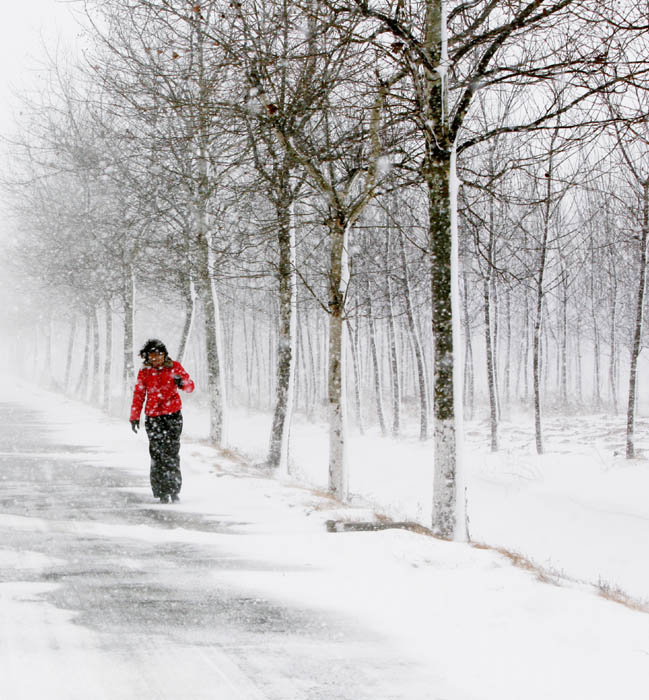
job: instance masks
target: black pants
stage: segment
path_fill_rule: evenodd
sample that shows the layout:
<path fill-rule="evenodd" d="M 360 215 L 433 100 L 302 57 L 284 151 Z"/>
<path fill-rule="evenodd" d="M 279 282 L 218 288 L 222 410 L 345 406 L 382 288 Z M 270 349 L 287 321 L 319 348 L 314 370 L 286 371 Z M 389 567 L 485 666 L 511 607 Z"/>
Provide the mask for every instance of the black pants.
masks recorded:
<path fill-rule="evenodd" d="M 181 411 L 176 413 L 152 417 L 145 417 L 145 427 L 149 441 L 149 453 L 151 458 L 150 477 L 151 486 L 154 497 L 160 497 L 176 495 L 180 492 L 182 481 L 179 453 L 183 421 Z"/>

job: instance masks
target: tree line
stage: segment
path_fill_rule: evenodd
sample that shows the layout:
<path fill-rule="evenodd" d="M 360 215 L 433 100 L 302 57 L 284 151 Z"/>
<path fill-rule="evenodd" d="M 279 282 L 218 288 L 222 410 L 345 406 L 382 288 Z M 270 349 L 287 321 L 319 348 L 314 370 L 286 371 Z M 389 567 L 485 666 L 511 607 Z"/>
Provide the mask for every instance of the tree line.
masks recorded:
<path fill-rule="evenodd" d="M 13 172 L 5 184 L 18 224 L 12 260 L 31 288 L 41 289 L 41 334 L 55 320 L 68 326 L 62 386 L 109 404 L 115 375 L 128 393 L 134 379 L 135 310 L 145 304 L 175 307 L 179 360 L 194 347 L 210 410 L 210 440 L 226 444 L 228 407 L 239 402 L 273 411 L 267 463 L 286 472 L 290 420 L 295 409 L 329 424 L 329 491 L 342 500 L 348 496 L 345 438 L 348 412 L 359 430 L 375 423 L 383 434 L 398 436 L 411 416 L 422 439 L 433 439 L 434 530 L 443 537 L 464 537 L 464 499 L 457 445 L 463 410 L 470 417 L 487 404 L 492 450 L 498 450 L 498 422 L 516 404 L 533 410 L 537 451 L 544 451 L 542 409 L 551 406 L 570 411 L 627 408 L 627 456 L 633 457 L 638 358 L 642 346 L 649 203 L 646 22 L 642 3 L 607 0 L 416 1 L 268 0 L 87 0 L 89 49 L 80 60 L 52 65 L 47 93 L 25 106 L 23 123 L 13 143 Z M 81 350 L 82 363 L 73 379 L 74 356 Z"/>

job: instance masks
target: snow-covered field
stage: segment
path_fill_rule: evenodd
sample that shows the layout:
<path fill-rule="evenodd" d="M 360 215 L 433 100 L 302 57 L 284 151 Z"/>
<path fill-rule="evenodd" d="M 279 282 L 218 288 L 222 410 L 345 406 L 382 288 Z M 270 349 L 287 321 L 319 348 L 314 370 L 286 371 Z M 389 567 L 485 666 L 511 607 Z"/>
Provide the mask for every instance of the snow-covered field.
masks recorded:
<path fill-rule="evenodd" d="M 219 569 L 210 573 L 215 585 L 249 590 L 251 595 L 315 607 L 356 619 L 428 669 L 431 687 L 412 686 L 411 700 L 646 699 L 649 676 L 649 614 L 602 597 L 599 592 L 619 588 L 639 601 L 649 600 L 649 564 L 646 551 L 649 540 L 649 465 L 643 459 L 629 463 L 614 454 L 621 445 L 619 422 L 602 417 L 564 420 L 548 425 L 548 454 L 536 456 L 530 428 L 519 423 L 502 427 L 502 453 L 488 454 L 482 425 L 467 425 L 466 455 L 470 528 L 473 541 L 518 552 L 546 570 L 547 576 L 513 565 L 509 557 L 488 549 L 447 542 L 401 530 L 328 534 L 323 523 L 330 517 L 367 518 L 372 512 L 429 523 L 432 481 L 430 447 L 410 438 L 399 442 L 374 436 L 350 437 L 351 488 L 354 494 L 354 508 L 342 508 L 306 486 L 322 487 L 326 481 L 326 437 L 323 427 L 294 422 L 291 453 L 296 478 L 283 484 L 248 465 L 265 457 L 268 418 L 235 411 L 230 426 L 230 446 L 246 459 L 228 458 L 205 444 L 207 417 L 190 397 L 185 400 L 182 510 L 235 520 L 244 536 L 165 529 L 165 536 L 181 541 L 215 541 L 234 558 L 270 564 L 241 571 Z M 15 395 L 48 413 L 55 439 L 84 448 L 84 458 L 101 468 L 117 467 L 141 474 L 141 494 L 148 493 L 146 437 L 130 433 L 128 423 L 53 394 L 20 385 Z M 37 594 L 26 585 L 24 590 L 0 588 L 0 613 L 4 625 L 28 625 L 25 640 L 34 638 L 40 622 L 29 601 Z M 22 561 L 0 547 L 0 567 L 45 567 L 47 562 L 26 552 Z M 70 612 L 49 611 L 61 626 L 69 626 Z M 149 537 L 139 526 L 120 536 Z M 398 697 L 387 687 L 377 700 Z M 346 654 L 346 640 L 340 639 L 341 655 Z M 20 614 L 25 604 L 32 613 Z"/>
<path fill-rule="evenodd" d="M 642 555 L 649 544 L 649 461 L 644 458 L 629 461 L 624 458 L 624 416 L 613 417 L 602 414 L 585 417 L 559 417 L 546 419 L 546 454 L 537 456 L 532 422 L 529 418 L 501 424 L 501 451 L 490 453 L 486 423 L 467 423 L 466 428 L 465 460 L 470 537 L 471 541 L 509 550 L 526 557 L 549 574 L 594 584 L 610 591 L 621 590 L 633 598 L 649 604 L 649 558 Z M 352 432 L 349 439 L 350 485 L 354 503 L 366 505 L 396 520 L 413 520 L 427 526 L 431 521 L 432 491 L 432 445 L 411 436 L 396 440 L 372 434 L 364 436 Z M 327 427 L 308 423 L 297 418 L 292 427 L 290 457 L 296 480 L 325 489 L 327 481 Z M 234 411 L 228 435 L 232 448 L 254 462 L 262 462 L 266 454 L 270 415 Z M 187 433 L 199 438 L 207 434 L 207 415 L 190 404 L 187 408 Z M 649 445 L 649 422 L 640 419 L 637 425 L 638 451 Z"/>

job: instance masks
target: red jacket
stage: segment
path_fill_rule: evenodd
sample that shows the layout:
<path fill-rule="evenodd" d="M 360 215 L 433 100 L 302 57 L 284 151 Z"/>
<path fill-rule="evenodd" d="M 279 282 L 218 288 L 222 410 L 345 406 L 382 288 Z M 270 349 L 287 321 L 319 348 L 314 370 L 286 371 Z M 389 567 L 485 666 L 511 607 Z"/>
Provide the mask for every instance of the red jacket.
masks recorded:
<path fill-rule="evenodd" d="M 173 377 L 178 376 L 182 378 L 181 388 L 188 393 L 193 392 L 195 386 L 189 375 L 179 362 L 169 360 L 159 369 L 147 366 L 140 369 L 134 391 L 131 409 L 130 420 L 137 422 L 140 418 L 141 410 L 146 396 L 145 415 L 150 417 L 174 413 L 181 410 L 182 402 L 175 383 Z"/>

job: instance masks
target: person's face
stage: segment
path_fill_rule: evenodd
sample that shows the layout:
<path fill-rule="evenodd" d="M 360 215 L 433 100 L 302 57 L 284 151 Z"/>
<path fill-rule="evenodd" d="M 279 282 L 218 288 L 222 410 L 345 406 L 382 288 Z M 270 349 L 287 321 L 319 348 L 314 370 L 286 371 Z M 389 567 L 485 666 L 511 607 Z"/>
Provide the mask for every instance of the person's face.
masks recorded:
<path fill-rule="evenodd" d="M 150 365 L 155 368 L 160 368 L 164 364 L 165 356 L 163 352 L 157 351 L 152 351 L 147 354 L 147 358 Z"/>

